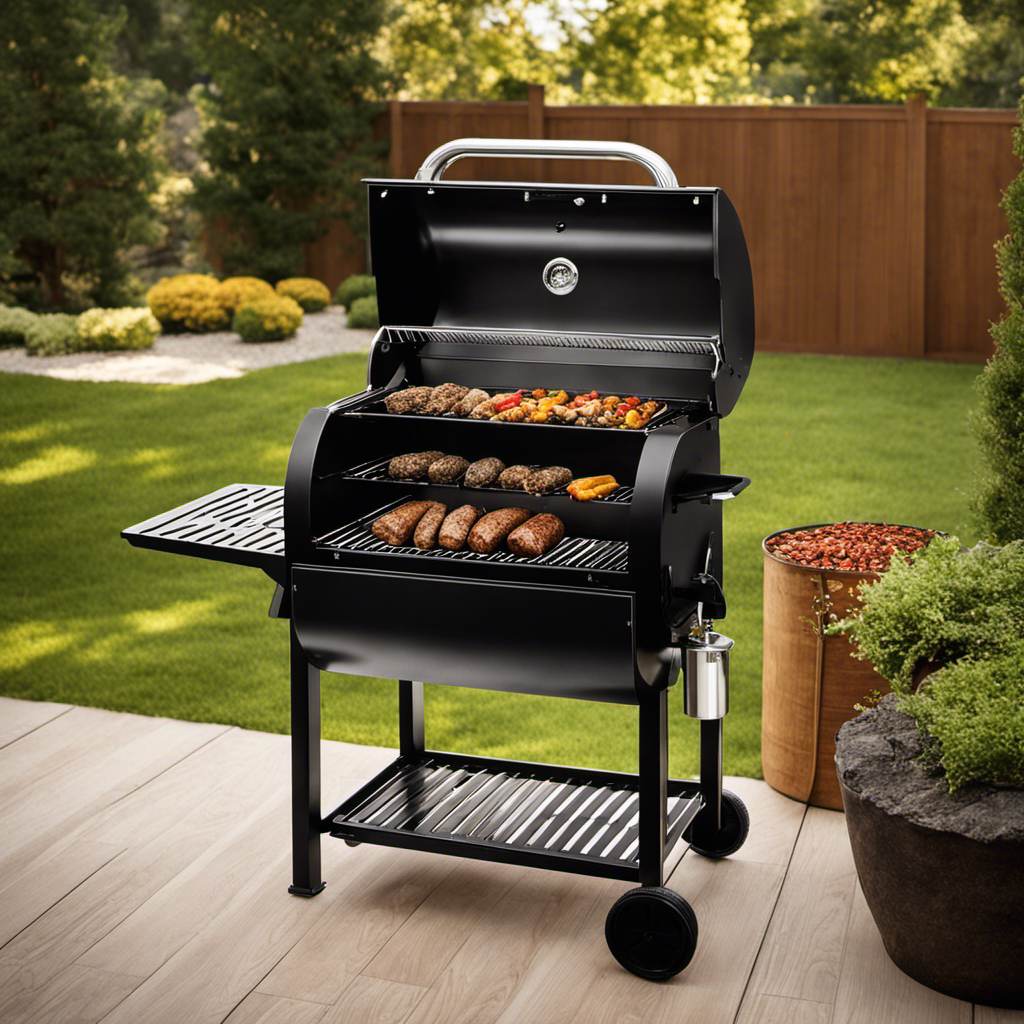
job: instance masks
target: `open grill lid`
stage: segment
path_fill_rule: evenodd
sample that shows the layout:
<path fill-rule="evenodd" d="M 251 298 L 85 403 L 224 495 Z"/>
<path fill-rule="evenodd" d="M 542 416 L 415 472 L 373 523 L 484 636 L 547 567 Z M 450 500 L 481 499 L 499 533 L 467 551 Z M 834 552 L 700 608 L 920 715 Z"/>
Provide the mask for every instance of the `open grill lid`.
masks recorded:
<path fill-rule="evenodd" d="M 531 353 L 551 347 L 582 350 L 565 354 L 572 362 L 591 359 L 631 366 L 641 359 L 659 382 L 659 395 L 708 402 L 722 416 L 731 410 L 745 382 L 754 347 L 752 283 L 746 245 L 736 212 L 722 189 L 677 187 L 669 166 L 652 151 L 622 143 L 570 143 L 541 140 L 462 139 L 431 153 L 416 180 L 368 179 L 371 255 L 382 325 L 425 329 L 408 334 L 434 346 L 487 345 L 489 361 L 507 344 L 510 360 L 531 361 Z M 650 170 L 662 187 L 439 181 L 440 174 L 454 160 L 467 156 L 593 157 L 635 160 Z"/>

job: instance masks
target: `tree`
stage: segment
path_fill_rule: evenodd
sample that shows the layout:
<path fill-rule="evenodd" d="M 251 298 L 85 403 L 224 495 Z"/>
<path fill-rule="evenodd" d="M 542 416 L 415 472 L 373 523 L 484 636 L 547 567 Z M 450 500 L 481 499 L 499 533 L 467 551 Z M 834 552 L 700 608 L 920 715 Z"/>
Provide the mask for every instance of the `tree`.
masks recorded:
<path fill-rule="evenodd" d="M 749 98 L 749 55 L 751 39 L 742 0 L 609 0 L 604 7 L 588 14 L 586 29 L 578 35 L 575 64 L 582 72 L 581 98 L 584 102 L 664 104 L 735 102 Z"/>
<path fill-rule="evenodd" d="M 1004 192 L 1002 203 L 1010 228 L 1009 234 L 996 245 L 996 254 L 1001 292 L 1007 304 L 1007 314 L 990 329 L 997 351 L 978 379 L 979 407 L 972 421 L 987 470 L 973 503 L 983 528 L 997 544 L 1024 537 L 1024 174 L 1023 170 Z M 1024 161 L 1024 128 L 1013 129 L 1014 153 Z M 1018 109 L 1024 119 L 1024 101 L 1022 97 Z"/>
<path fill-rule="evenodd" d="M 153 218 L 148 196 L 157 163 L 151 144 L 154 125 L 146 113 L 129 103 L 129 82 L 111 73 L 105 61 L 119 24 L 116 20 L 99 16 L 90 0 L 8 0 L 5 19 L 7 42 L 0 50 L 0 236 L 9 239 L 9 250 L 38 278 L 44 304 L 62 305 L 69 274 L 78 277 L 87 296 L 100 303 L 115 303 L 127 272 L 120 254 L 125 246 L 145 238 Z"/>
<path fill-rule="evenodd" d="M 942 90 L 938 102 L 945 106 L 988 107 L 1016 107 L 1024 82 L 1024 0 L 963 0 L 963 13 L 975 35 L 965 52 L 963 71 L 958 80 Z"/>
<path fill-rule="evenodd" d="M 193 0 L 190 9 L 190 37 L 211 80 L 200 100 L 207 120 L 202 147 L 208 168 L 196 178 L 195 202 L 210 230 L 222 234 L 225 271 L 277 279 L 299 273 L 303 264 L 303 244 L 320 237 L 328 219 L 343 217 L 358 231 L 362 230 L 365 200 L 358 182 L 365 173 L 380 170 L 376 161 L 383 147 L 372 139 L 371 121 L 378 109 L 371 99 L 384 81 L 380 65 L 370 54 L 370 45 L 382 26 L 383 4 L 377 0 L 266 0 L 258 6 L 247 0 Z"/>

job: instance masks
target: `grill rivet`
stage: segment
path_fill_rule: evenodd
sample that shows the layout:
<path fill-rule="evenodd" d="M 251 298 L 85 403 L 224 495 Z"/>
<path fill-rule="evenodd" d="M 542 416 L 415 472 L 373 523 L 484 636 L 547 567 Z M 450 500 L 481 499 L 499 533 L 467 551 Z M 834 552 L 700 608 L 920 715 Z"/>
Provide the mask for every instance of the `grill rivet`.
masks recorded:
<path fill-rule="evenodd" d="M 585 204 L 585 199 L 581 197 L 576 197 L 573 201 L 576 206 L 581 206 Z"/>
<path fill-rule="evenodd" d="M 432 188 L 428 188 L 427 191 L 427 195 L 431 195 L 435 194 L 435 190 Z"/>
<path fill-rule="evenodd" d="M 693 200 L 693 205 L 698 205 L 699 203 L 699 197 L 695 196 Z"/>
<path fill-rule="evenodd" d="M 380 194 L 381 199 L 382 198 L 386 197 L 388 193 L 388 189 L 384 189 Z"/>

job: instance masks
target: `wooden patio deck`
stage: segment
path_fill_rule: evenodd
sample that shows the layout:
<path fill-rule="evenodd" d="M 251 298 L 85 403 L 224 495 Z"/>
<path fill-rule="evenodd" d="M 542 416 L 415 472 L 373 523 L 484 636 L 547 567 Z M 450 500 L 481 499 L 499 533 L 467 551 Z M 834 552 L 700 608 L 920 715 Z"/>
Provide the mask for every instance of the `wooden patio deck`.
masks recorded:
<path fill-rule="evenodd" d="M 0 699 L 0 1022 L 39 1024 L 364 1024 L 641 1024 L 1024 1024 L 1024 1012 L 993 1010 L 938 995 L 908 979 L 888 960 L 858 887 L 841 814 L 798 805 L 755 780 L 729 779 L 751 810 L 751 837 L 736 857 L 716 863 L 687 852 L 669 881 L 696 909 L 701 927 L 697 953 L 688 969 L 668 984 L 643 982 L 620 969 L 604 946 L 603 919 L 626 883 L 324 840 L 325 892 L 311 901 L 289 896 L 288 739 L 280 736 L 61 705 Z M 323 754 L 326 801 L 329 805 L 393 758 L 394 751 L 325 742 Z"/>

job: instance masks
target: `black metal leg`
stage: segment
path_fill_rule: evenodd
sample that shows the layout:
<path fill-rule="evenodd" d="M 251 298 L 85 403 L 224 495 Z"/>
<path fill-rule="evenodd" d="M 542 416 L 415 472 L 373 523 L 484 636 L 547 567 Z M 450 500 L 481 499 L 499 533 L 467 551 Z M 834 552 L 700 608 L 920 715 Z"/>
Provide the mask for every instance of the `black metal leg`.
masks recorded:
<path fill-rule="evenodd" d="M 312 897 L 322 891 L 325 885 L 321 878 L 320 839 L 321 833 L 320 782 L 320 673 L 308 660 L 291 628 L 291 736 L 292 792 L 293 880 L 288 892 L 301 896 Z"/>
<path fill-rule="evenodd" d="M 639 706 L 639 871 L 641 886 L 659 886 L 663 885 L 666 828 L 667 824 L 667 765 L 668 761 L 667 692 L 661 691 L 642 700 Z"/>
<path fill-rule="evenodd" d="M 722 785 L 722 719 L 701 720 L 700 727 L 700 790 L 705 805 L 694 820 L 692 827 L 692 840 L 698 845 L 712 846 L 716 844 L 721 825 Z"/>
<path fill-rule="evenodd" d="M 406 680 L 399 680 L 399 710 L 400 752 L 403 756 L 421 754 L 425 748 L 423 704 L 423 683 Z"/>

